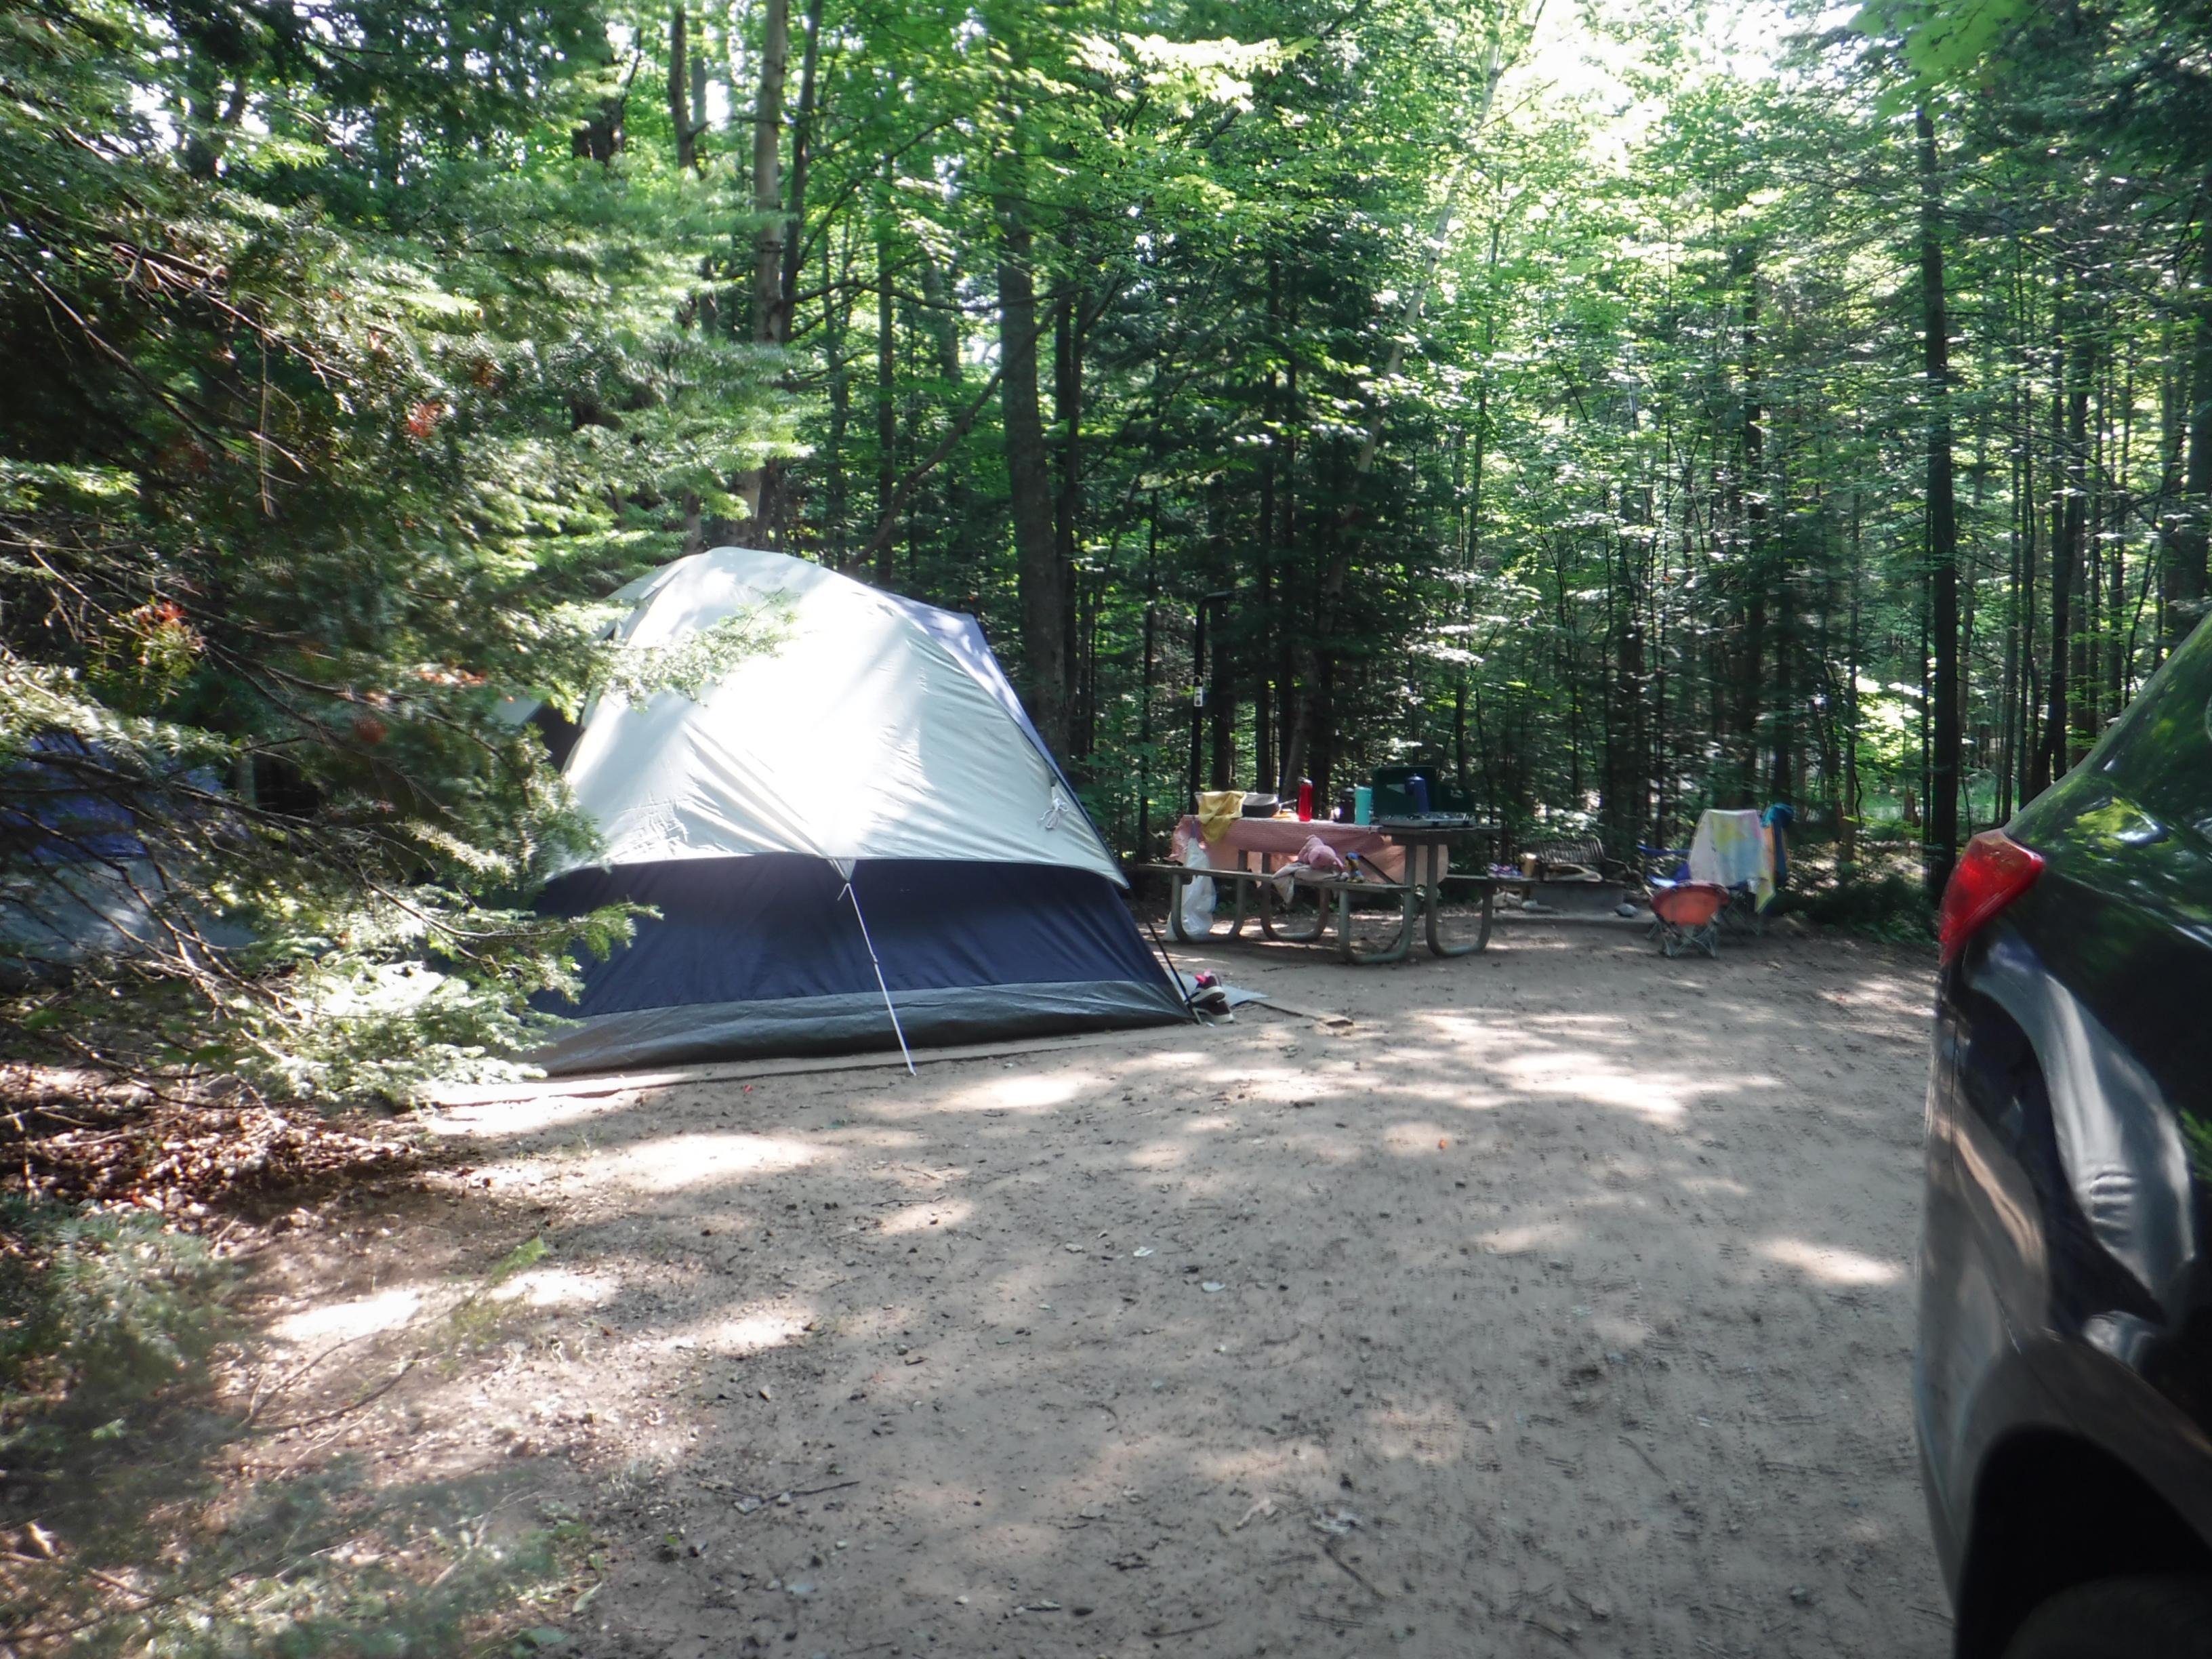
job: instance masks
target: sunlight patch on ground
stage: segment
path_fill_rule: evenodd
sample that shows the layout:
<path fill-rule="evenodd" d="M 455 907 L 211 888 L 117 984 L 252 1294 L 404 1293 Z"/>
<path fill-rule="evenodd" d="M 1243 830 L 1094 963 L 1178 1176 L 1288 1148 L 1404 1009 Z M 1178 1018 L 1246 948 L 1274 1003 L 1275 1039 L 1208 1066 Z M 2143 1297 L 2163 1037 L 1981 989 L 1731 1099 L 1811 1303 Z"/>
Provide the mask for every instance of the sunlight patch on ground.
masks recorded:
<path fill-rule="evenodd" d="M 1090 1073 L 1028 1074 L 1017 1072 L 978 1082 L 939 1103 L 956 1109 L 1000 1109 L 1042 1110 L 1065 1104 L 1088 1089 L 1099 1086 L 1098 1079 Z"/>
<path fill-rule="evenodd" d="M 654 1192 L 790 1171 L 815 1162 L 823 1156 L 823 1150 L 793 1139 L 737 1133 L 693 1133 L 667 1136 L 624 1148 L 605 1150 L 598 1154 L 593 1175 L 610 1185 Z"/>
<path fill-rule="evenodd" d="M 1719 1176 L 1683 1176 L 1678 1183 L 1685 1192 L 1695 1196 L 1710 1197 L 1717 1195 L 1736 1197 L 1749 1197 L 1753 1195 L 1751 1188 L 1732 1178 Z"/>
<path fill-rule="evenodd" d="M 1402 1045 L 1393 1051 L 1395 1056 L 1412 1059 L 1431 1067 L 1443 1060 L 1460 1066 L 1502 1045 L 1502 1036 L 1495 1025 L 1477 1012 L 1425 1009 L 1411 1017 L 1422 1029 L 1417 1043 Z"/>
<path fill-rule="evenodd" d="M 843 1151 L 870 1153 L 895 1153 L 908 1152 L 925 1142 L 924 1137 L 917 1132 L 884 1127 L 880 1124 L 849 1125 L 828 1129 L 830 1144 Z"/>
<path fill-rule="evenodd" d="M 973 1206 L 963 1200 L 935 1203 L 916 1204 L 882 1218 L 878 1231 L 885 1235 L 928 1231 L 933 1227 L 957 1227 L 967 1222 L 973 1213 Z"/>
<path fill-rule="evenodd" d="M 1904 1276 L 1901 1266 L 1844 1249 L 1817 1244 L 1794 1238 L 1765 1240 L 1756 1247 L 1760 1255 L 1827 1284 L 1850 1286 L 1890 1284 Z"/>
<path fill-rule="evenodd" d="M 1516 1255 L 1564 1243 L 1572 1234 L 1560 1223 L 1545 1222 L 1496 1230 L 1478 1236 L 1479 1242 L 1492 1252 L 1502 1255 Z"/>
<path fill-rule="evenodd" d="M 1640 1320 L 1601 1315 L 1592 1318 L 1591 1328 L 1595 1334 L 1613 1348 L 1625 1350 L 1640 1347 L 1654 1334 L 1652 1328 Z"/>
<path fill-rule="evenodd" d="M 271 1334 L 282 1340 L 302 1343 L 331 1340 L 346 1341 L 403 1327 L 422 1308 L 422 1296 L 418 1290 L 395 1288 L 360 1298 L 307 1310 L 276 1321 L 270 1327 Z"/>
<path fill-rule="evenodd" d="M 1457 1112 L 1486 1112 L 1497 1110 L 1512 1104 L 1512 1097 L 1506 1091 L 1463 1075 L 1424 1082 L 1392 1082 L 1388 1090 L 1394 1100 L 1406 1104 L 1426 1106 Z"/>
<path fill-rule="evenodd" d="M 1234 1075 L 1217 1074 L 1215 1082 L 1241 1085 L 1248 1089 L 1251 1099 L 1262 1103 L 1294 1104 L 1312 1100 L 1328 1091 L 1328 1083 L 1307 1071 L 1290 1068 L 1261 1068 Z"/>
<path fill-rule="evenodd" d="M 1256 1498 L 1272 1495 L 1275 1507 L 1251 1516 L 1250 1525 L 1264 1524 L 1296 1513 L 1300 1505 L 1282 1484 L 1291 1470 L 1285 1467 L 1288 1445 L 1270 1437 L 1258 1444 L 1232 1451 L 1218 1449 L 1196 1459 L 1196 1474 L 1223 1489 L 1207 1502 L 1218 1504 L 1214 1521 L 1225 1530 L 1233 1529 L 1239 1517 L 1251 1511 Z"/>
<path fill-rule="evenodd" d="M 700 1322 L 692 1326 L 686 1336 L 675 1339 L 677 1345 L 702 1348 L 728 1357 L 744 1357 L 799 1340 L 815 1316 L 811 1309 L 790 1309 L 756 1304 L 717 1319 Z"/>
<path fill-rule="evenodd" d="M 1853 986 L 1821 989 L 1815 994 L 1828 1005 L 1845 1011 L 1894 1017 L 1915 1024 L 1928 1018 L 1928 988 L 1919 981 L 1873 977 Z M 1854 1033 L 1864 1036 L 1871 1032 Z"/>
<path fill-rule="evenodd" d="M 1435 1153 L 1447 1149 L 1450 1137 L 1449 1129 L 1435 1122 L 1413 1121 L 1391 1125 L 1384 1133 L 1383 1143 L 1387 1150 L 1398 1156 L 1407 1157 Z"/>
<path fill-rule="evenodd" d="M 538 1268 L 520 1273 L 492 1291 L 490 1294 L 496 1300 L 519 1303 L 533 1308 L 563 1309 L 598 1306 L 611 1299 L 618 1287 L 616 1284 L 564 1268 Z"/>
<path fill-rule="evenodd" d="M 1678 1124 L 1686 1115 L 1686 1096 L 1699 1082 L 1675 1073 L 1626 1072 L 1590 1054 L 1550 1052 L 1500 1058 L 1491 1061 L 1522 1091 L 1580 1100 L 1632 1111 L 1659 1127 Z"/>
<path fill-rule="evenodd" d="M 1516 1023 L 1518 1028 L 1587 1040 L 1595 1038 L 1619 1041 L 1631 1037 L 1633 1034 L 1624 1018 L 1612 1013 L 1560 1012 L 1522 1015 Z"/>
<path fill-rule="evenodd" d="M 1126 1056 L 1119 1070 L 1130 1077 L 1149 1073 L 1165 1073 L 1179 1078 L 1188 1075 L 1193 1068 L 1218 1061 L 1218 1054 L 1201 1050 L 1180 1049 L 1134 1054 Z"/>
<path fill-rule="evenodd" d="M 1437 1401 L 1424 1404 L 1380 1408 L 1370 1413 L 1375 1449 L 1385 1458 L 1432 1466 L 1456 1463 L 1465 1457 L 1474 1430 L 1456 1406 L 1448 1401 Z"/>

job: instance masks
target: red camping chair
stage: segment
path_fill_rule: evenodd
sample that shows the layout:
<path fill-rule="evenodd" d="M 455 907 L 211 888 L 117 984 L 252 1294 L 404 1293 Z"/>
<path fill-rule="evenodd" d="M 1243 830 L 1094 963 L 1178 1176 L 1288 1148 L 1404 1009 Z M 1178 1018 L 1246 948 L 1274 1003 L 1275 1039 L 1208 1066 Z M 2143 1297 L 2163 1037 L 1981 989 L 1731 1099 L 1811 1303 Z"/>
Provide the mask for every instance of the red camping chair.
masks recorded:
<path fill-rule="evenodd" d="M 1717 960 L 1720 927 L 1719 917 L 1729 902 L 1729 890 L 1712 883 L 1686 882 L 1673 884 L 1654 884 L 1650 902 L 1663 954 L 1672 959 L 1686 949 L 1700 949 Z"/>

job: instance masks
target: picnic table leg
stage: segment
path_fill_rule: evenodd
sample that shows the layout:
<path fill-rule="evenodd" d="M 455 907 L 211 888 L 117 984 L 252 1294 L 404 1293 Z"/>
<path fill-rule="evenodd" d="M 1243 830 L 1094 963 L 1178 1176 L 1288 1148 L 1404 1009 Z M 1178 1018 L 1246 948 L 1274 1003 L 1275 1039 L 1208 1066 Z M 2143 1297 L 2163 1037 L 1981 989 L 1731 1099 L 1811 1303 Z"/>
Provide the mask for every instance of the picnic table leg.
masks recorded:
<path fill-rule="evenodd" d="M 1236 883 L 1235 903 L 1230 938 L 1241 938 L 1247 921 L 1254 917 L 1253 901 L 1249 890 L 1251 884 L 1240 881 Z M 1244 849 L 1237 853 L 1236 868 L 1242 872 L 1251 868 L 1251 854 Z M 1257 913 L 1265 929 L 1265 900 L 1263 896 L 1259 902 L 1261 908 Z M 1267 861 L 1266 855 L 1261 854 L 1261 868 L 1264 872 Z"/>
<path fill-rule="evenodd" d="M 1401 890 L 1401 911 L 1398 934 L 1392 945 L 1376 952 L 1362 952 L 1354 946 L 1352 925 L 1352 886 L 1348 884 L 1339 890 L 1339 957 L 1341 962 L 1379 965 L 1402 960 L 1410 953 L 1421 902 L 1421 889 L 1409 884 Z"/>
<path fill-rule="evenodd" d="M 1311 928 L 1304 932 L 1294 932 L 1277 927 L 1273 918 L 1273 895 L 1272 884 L 1261 884 L 1260 917 L 1263 933 L 1269 940 L 1297 944 L 1319 943 L 1325 936 L 1328 924 L 1329 902 L 1325 890 L 1321 896 L 1315 923 Z M 1289 903 L 1285 902 L 1284 913 L 1286 919 L 1290 914 Z"/>
<path fill-rule="evenodd" d="M 1170 934 L 1178 944 L 1192 943 L 1192 938 L 1184 926 L 1182 909 L 1182 898 L 1191 875 L 1186 866 L 1183 871 L 1170 877 L 1170 905 L 1168 921 Z"/>
<path fill-rule="evenodd" d="M 1486 887 L 1482 896 L 1480 927 L 1477 939 L 1473 943 L 1446 946 L 1441 940 L 1439 927 L 1442 897 L 1442 886 L 1426 888 L 1426 943 L 1432 954 L 1448 959 L 1485 950 L 1492 934 L 1495 886 Z"/>

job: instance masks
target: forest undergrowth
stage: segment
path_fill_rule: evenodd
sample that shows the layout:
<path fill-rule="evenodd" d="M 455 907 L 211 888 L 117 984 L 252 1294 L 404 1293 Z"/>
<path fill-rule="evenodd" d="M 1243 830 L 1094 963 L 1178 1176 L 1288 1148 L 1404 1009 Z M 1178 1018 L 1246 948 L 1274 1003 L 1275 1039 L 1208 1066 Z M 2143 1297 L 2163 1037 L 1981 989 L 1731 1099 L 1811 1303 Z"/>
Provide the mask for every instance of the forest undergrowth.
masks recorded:
<path fill-rule="evenodd" d="M 362 1412 L 424 1365 L 447 1376 L 507 1336 L 514 1311 L 491 1293 L 544 1252 L 534 1238 L 483 1269 L 387 1375 L 360 1378 L 337 1341 L 301 1365 L 276 1357 L 240 1311 L 263 1261 L 319 1227 L 325 1204 L 387 1191 L 434 1162 L 414 1122 L 383 1110 L 277 1109 L 245 1085 L 186 1081 L 160 1088 L 86 1072 L 16 1067 L 4 1074 L 0 1206 L 0 1650 L 16 1655 L 150 1656 L 152 1659 L 392 1659 L 408 1655 L 526 1654 L 556 1643 L 560 1632 L 530 1621 L 587 1537 L 572 1514 L 507 1472 L 392 1484 L 343 1443 Z"/>

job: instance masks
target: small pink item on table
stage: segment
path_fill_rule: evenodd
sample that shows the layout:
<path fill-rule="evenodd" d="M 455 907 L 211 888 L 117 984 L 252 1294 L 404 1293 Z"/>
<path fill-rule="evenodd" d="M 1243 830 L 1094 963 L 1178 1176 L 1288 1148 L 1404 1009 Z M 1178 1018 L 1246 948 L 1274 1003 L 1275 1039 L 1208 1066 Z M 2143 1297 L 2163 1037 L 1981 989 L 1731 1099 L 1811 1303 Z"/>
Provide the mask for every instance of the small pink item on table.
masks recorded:
<path fill-rule="evenodd" d="M 1297 856 L 1297 861 L 1318 872 L 1341 874 L 1347 872 L 1348 866 L 1340 854 L 1318 835 L 1310 835 Z"/>

